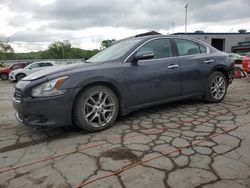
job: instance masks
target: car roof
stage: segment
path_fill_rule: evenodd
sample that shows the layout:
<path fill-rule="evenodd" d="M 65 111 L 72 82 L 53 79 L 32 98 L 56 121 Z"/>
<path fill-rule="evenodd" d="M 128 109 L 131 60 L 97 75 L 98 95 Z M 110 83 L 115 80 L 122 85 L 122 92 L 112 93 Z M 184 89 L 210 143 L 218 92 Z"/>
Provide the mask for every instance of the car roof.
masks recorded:
<path fill-rule="evenodd" d="M 50 63 L 55 64 L 55 62 L 53 61 L 36 61 L 38 62 L 34 62 L 30 64 L 31 66 L 31 64 L 42 63 Z"/>
<path fill-rule="evenodd" d="M 181 35 L 164 35 L 155 31 L 149 31 L 151 32 L 141 33 L 143 34 L 138 34 L 134 36 L 129 37 L 113 42 L 113 44 L 123 41 L 127 40 L 131 40 L 142 39 L 140 40 L 144 41 L 156 38 L 179 38 L 183 39 L 192 40 L 196 42 L 198 42 L 205 45 L 209 45 L 208 44 L 202 41 L 195 38 L 191 37 L 187 35 L 179 34 Z"/>
<path fill-rule="evenodd" d="M 123 39 L 119 40 L 120 41 L 131 39 L 133 40 L 134 38 L 135 40 L 138 39 L 147 40 L 157 38 L 179 38 L 183 39 L 192 40 L 200 43 L 204 43 L 204 42 L 195 38 L 189 36 L 181 35 L 164 35 L 160 34 L 146 35 L 140 34 L 142 35 L 137 35 Z"/>

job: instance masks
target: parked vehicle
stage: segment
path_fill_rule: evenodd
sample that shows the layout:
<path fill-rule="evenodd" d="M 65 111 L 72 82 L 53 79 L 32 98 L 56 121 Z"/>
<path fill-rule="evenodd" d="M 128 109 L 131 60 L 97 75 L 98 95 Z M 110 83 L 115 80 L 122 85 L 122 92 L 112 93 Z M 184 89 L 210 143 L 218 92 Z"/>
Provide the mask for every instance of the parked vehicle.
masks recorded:
<path fill-rule="evenodd" d="M 241 56 L 245 57 L 247 53 L 248 52 L 243 52 L 239 53 Z"/>
<path fill-rule="evenodd" d="M 28 65 L 28 63 L 22 62 L 18 63 L 15 63 L 8 67 L 6 67 L 0 70 L 0 79 L 3 80 L 7 80 L 9 78 L 9 74 L 11 71 L 23 68 Z"/>
<path fill-rule="evenodd" d="M 233 53 L 228 53 L 229 57 L 233 59 L 235 62 L 235 64 L 241 65 L 242 63 L 242 59 L 243 61 L 244 56 L 239 55 L 241 54 Z"/>
<path fill-rule="evenodd" d="M 13 105 L 17 112 L 16 116 L 18 120 L 26 125 L 35 127 L 48 126 L 62 126 L 74 124 L 85 130 L 92 132 L 103 130 L 113 125 L 118 115 L 119 114 L 124 115 L 136 110 L 150 106 L 162 104 L 168 102 L 180 100 L 192 97 L 201 96 L 205 101 L 215 103 L 221 102 L 226 94 L 228 86 L 232 81 L 233 75 L 234 64 L 227 54 L 216 49 L 207 44 L 197 40 L 180 36 L 173 36 L 155 35 L 145 36 L 137 35 L 137 36 L 119 41 L 88 60 L 83 64 L 77 64 L 69 66 L 59 67 L 52 70 L 47 69 L 28 76 L 16 84 L 13 101 Z"/>
<path fill-rule="evenodd" d="M 242 62 L 242 66 L 244 71 L 248 73 L 246 74 L 250 74 L 250 53 L 247 53 Z"/>
<path fill-rule="evenodd" d="M 47 68 L 52 66 L 56 66 L 55 62 L 51 61 L 43 61 L 39 62 L 36 62 L 32 63 L 29 65 L 22 69 L 15 70 L 10 72 L 9 75 L 9 79 L 15 81 L 19 81 L 23 78 L 33 73 Z"/>

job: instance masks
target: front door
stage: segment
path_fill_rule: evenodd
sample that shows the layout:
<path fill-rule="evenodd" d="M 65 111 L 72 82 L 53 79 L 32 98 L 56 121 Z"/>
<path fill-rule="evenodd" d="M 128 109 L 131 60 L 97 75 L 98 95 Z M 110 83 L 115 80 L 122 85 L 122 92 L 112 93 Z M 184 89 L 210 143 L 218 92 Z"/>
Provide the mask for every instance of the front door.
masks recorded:
<path fill-rule="evenodd" d="M 128 63 L 126 65 L 128 69 L 128 76 L 124 84 L 126 83 L 129 95 L 127 96 L 128 106 L 133 106 L 152 103 L 180 96 L 180 71 L 179 67 L 178 58 L 173 56 L 173 52 L 171 43 L 168 38 L 161 38 L 157 39 L 151 40 L 146 43 L 136 51 L 134 55 L 140 53 L 146 52 L 150 52 L 154 54 L 154 58 L 147 60 L 139 60 L 136 64 Z"/>

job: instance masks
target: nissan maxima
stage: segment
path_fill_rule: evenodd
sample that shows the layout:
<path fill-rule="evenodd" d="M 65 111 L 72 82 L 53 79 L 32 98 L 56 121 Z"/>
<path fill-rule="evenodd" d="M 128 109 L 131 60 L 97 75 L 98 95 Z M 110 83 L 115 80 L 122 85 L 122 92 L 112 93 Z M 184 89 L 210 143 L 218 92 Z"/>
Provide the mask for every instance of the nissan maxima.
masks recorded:
<path fill-rule="evenodd" d="M 91 132 L 100 131 L 110 127 L 113 125 L 118 115 L 124 115 L 136 110 L 147 107 L 198 96 L 203 100 L 212 103 L 220 103 L 226 95 L 228 86 L 232 81 L 232 72 L 234 65 L 232 59 L 227 54 L 216 49 L 200 41 L 182 36 L 149 35 L 149 36 L 139 35 L 118 41 L 112 45 L 91 58 L 86 63 L 82 64 L 70 65 L 66 67 L 56 67 L 37 72 L 26 77 L 20 81 L 15 86 L 15 91 L 13 99 L 13 105 L 16 111 L 16 116 L 19 121 L 26 125 L 34 127 L 42 127 L 63 126 L 75 124 L 82 129 Z"/>

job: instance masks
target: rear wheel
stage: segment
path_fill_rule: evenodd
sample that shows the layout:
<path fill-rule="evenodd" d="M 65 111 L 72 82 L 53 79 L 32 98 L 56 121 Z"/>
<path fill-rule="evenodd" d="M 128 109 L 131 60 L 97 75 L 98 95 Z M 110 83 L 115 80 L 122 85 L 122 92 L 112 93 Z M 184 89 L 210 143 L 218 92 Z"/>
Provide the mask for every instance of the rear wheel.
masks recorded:
<path fill-rule="evenodd" d="M 93 86 L 80 94 L 80 95 L 77 99 L 76 104 L 74 110 L 74 120 L 77 126 L 80 128 L 90 132 L 95 132 L 103 130 L 112 126 L 117 117 L 119 108 L 119 106 L 117 98 L 114 92 L 110 89 L 104 86 Z"/>
<path fill-rule="evenodd" d="M 26 75 L 22 73 L 20 73 L 16 75 L 16 80 L 19 81 L 23 78 L 27 76 Z"/>
<path fill-rule="evenodd" d="M 205 101 L 213 103 L 217 103 L 222 101 L 224 98 L 226 94 L 227 90 L 228 84 L 227 80 L 225 76 L 222 72 L 216 71 L 212 73 L 209 78 L 208 83 L 207 89 L 207 93 L 205 97 Z"/>
<path fill-rule="evenodd" d="M 1 80 L 7 80 L 8 78 L 8 74 L 6 73 L 2 73 L 0 76 Z"/>

